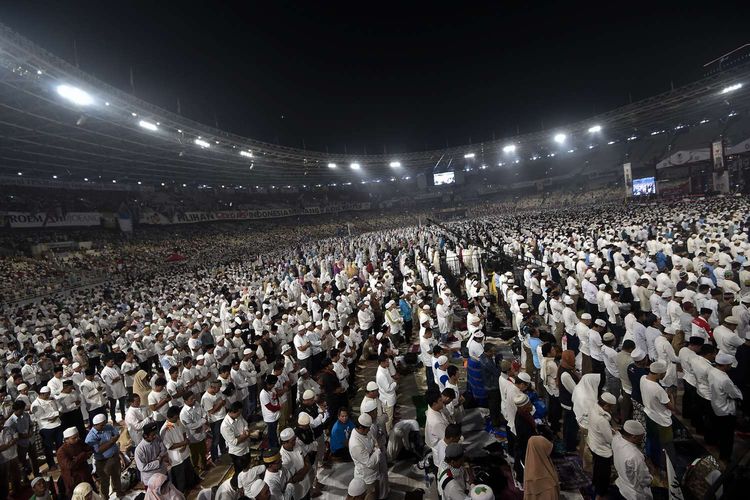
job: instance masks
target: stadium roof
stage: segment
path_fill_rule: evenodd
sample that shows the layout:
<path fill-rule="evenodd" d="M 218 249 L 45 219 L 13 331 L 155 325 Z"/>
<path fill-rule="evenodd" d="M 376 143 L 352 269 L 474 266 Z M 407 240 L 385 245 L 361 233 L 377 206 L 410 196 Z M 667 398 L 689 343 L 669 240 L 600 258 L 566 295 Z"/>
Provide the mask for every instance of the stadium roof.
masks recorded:
<path fill-rule="evenodd" d="M 204 125 L 145 102 L 94 78 L 48 52 L 4 26 L 0 28 L 0 175 L 22 175 L 36 178 L 96 182 L 185 183 L 189 185 L 293 185 L 355 182 L 366 179 L 414 176 L 419 173 L 464 166 L 468 161 L 498 169 L 507 164 L 527 161 L 533 154 L 605 146 L 609 143 L 644 137 L 676 126 L 688 127 L 734 113 L 746 113 L 750 97 L 750 65 L 746 64 L 717 73 L 696 82 L 565 127 L 475 144 L 397 155 L 344 155 L 303 150 L 252 140 Z"/>

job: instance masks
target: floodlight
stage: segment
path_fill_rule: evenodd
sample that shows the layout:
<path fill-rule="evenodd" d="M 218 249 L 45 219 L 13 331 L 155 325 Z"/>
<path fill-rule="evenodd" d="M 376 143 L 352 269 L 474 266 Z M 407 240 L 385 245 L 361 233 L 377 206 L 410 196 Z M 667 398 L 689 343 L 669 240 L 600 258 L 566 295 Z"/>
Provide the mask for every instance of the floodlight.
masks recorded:
<path fill-rule="evenodd" d="M 197 145 L 203 148 L 207 148 L 211 146 L 210 145 L 207 141 L 200 139 L 195 139 L 194 142 Z"/>
<path fill-rule="evenodd" d="M 252 159 L 253 155 L 251 151 L 246 151 L 242 150 L 239 154 L 244 157 L 248 157 Z"/>
<path fill-rule="evenodd" d="M 725 94 L 733 91 L 738 90 L 744 86 L 740 83 L 738 83 L 725 87 L 720 93 Z"/>
<path fill-rule="evenodd" d="M 57 86 L 57 93 L 62 97 L 77 105 L 84 106 L 91 105 L 94 101 L 91 95 L 79 88 L 64 84 L 62 84 Z"/>
<path fill-rule="evenodd" d="M 390 162 L 390 167 L 395 168 L 397 168 L 401 167 L 401 163 L 398 161 L 392 161 L 394 162 Z"/>
<path fill-rule="evenodd" d="M 355 170 L 359 170 L 360 168 L 360 164 L 358 163 L 351 163 L 350 166 L 351 169 Z"/>
<path fill-rule="evenodd" d="M 328 163 L 328 168 L 333 169 L 337 168 L 337 167 L 336 163 Z"/>
<path fill-rule="evenodd" d="M 511 144 L 503 147 L 503 152 L 506 153 L 511 153 L 515 152 L 516 148 L 516 146 L 512 144 Z"/>
<path fill-rule="evenodd" d="M 140 120 L 139 122 L 139 126 L 148 130 L 153 131 L 157 131 L 158 129 L 157 125 L 151 122 L 144 120 Z"/>
<path fill-rule="evenodd" d="M 602 128 L 601 125 L 595 125 L 591 127 L 588 130 L 589 133 L 596 133 L 601 132 Z"/>
<path fill-rule="evenodd" d="M 474 153 L 469 153 L 464 155 L 464 158 L 468 159 L 476 157 Z"/>
<path fill-rule="evenodd" d="M 566 135 L 562 133 L 559 133 L 554 136 L 554 141 L 559 144 L 560 144 L 564 143 L 566 139 Z"/>

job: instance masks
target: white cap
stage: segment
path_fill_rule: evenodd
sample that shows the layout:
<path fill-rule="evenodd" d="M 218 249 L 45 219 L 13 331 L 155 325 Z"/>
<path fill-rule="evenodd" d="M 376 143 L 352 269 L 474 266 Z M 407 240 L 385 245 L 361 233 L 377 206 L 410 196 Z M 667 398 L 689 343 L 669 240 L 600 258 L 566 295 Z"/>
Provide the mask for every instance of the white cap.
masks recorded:
<path fill-rule="evenodd" d="M 378 386 L 376 382 L 372 381 L 371 381 L 367 383 L 366 389 L 367 391 L 371 391 L 378 390 Z"/>
<path fill-rule="evenodd" d="M 39 394 L 49 394 L 51 391 L 49 387 L 47 386 L 45 386 L 41 388 L 39 392 L 41 393 Z"/>
<path fill-rule="evenodd" d="M 615 340 L 615 335 L 611 332 L 606 332 L 603 336 L 603 340 L 606 342 L 610 341 Z"/>
<path fill-rule="evenodd" d="M 738 325 L 739 322 L 737 317 L 732 315 L 725 317 L 724 322 L 725 322 L 729 324 L 736 325 Z"/>
<path fill-rule="evenodd" d="M 661 361 L 655 361 L 650 364 L 650 371 L 657 374 L 666 373 L 667 369 L 667 366 L 665 362 Z"/>
<path fill-rule="evenodd" d="M 369 414 L 365 413 L 364 413 L 359 416 L 358 421 L 359 425 L 363 426 L 364 427 L 368 427 L 372 426 L 373 421 Z"/>
<path fill-rule="evenodd" d="M 525 372 L 521 372 L 517 375 L 517 379 L 524 382 L 529 383 L 531 383 L 531 378 L 529 374 Z"/>
<path fill-rule="evenodd" d="M 354 497 L 359 496 L 364 494 L 366 490 L 366 485 L 364 481 L 360 478 L 354 478 L 349 484 L 347 491 L 347 495 Z"/>
<path fill-rule="evenodd" d="M 364 397 L 360 408 L 362 413 L 368 413 L 376 409 L 378 405 L 377 404 L 377 400 L 374 398 Z"/>
<path fill-rule="evenodd" d="M 78 431 L 76 427 L 69 427 L 63 432 L 63 436 L 65 440 L 66 439 L 76 435 L 78 435 Z"/>
<path fill-rule="evenodd" d="M 249 498 L 253 498 L 260 494 L 266 484 L 263 479 L 258 478 L 251 485 L 248 492 Z"/>
<path fill-rule="evenodd" d="M 103 414 L 100 413 L 95 416 L 93 420 L 93 424 L 96 425 L 107 421 L 107 417 Z"/>
<path fill-rule="evenodd" d="M 300 412 L 300 413 L 297 420 L 298 425 L 309 425 L 310 423 L 310 415 L 304 412 Z"/>
<path fill-rule="evenodd" d="M 315 393 L 313 390 L 309 389 L 308 389 L 306 390 L 305 390 L 302 396 L 302 399 L 311 399 L 315 398 Z"/>
<path fill-rule="evenodd" d="M 583 313 L 580 318 L 580 319 L 585 320 L 591 320 L 592 318 L 592 316 L 588 313 Z"/>
<path fill-rule="evenodd" d="M 644 359 L 646 356 L 646 352 L 639 348 L 635 348 L 631 353 L 631 358 L 636 361 L 640 361 Z"/>
<path fill-rule="evenodd" d="M 525 405 L 529 403 L 529 398 L 526 394 L 520 393 L 522 394 L 518 394 L 514 397 L 513 402 L 516 406 L 520 407 Z"/>
<path fill-rule="evenodd" d="M 252 354 L 253 351 L 251 349 L 247 348 L 243 350 L 243 355 L 248 355 Z"/>
<path fill-rule="evenodd" d="M 603 319 L 599 318 L 595 320 L 595 324 L 602 327 L 606 327 L 606 323 Z"/>
<path fill-rule="evenodd" d="M 721 365 L 732 365 L 736 362 L 736 358 L 729 354 L 723 352 L 719 352 L 715 358 L 715 363 Z"/>
<path fill-rule="evenodd" d="M 571 305 L 575 303 L 574 302 L 569 296 L 566 296 L 564 299 L 564 303 L 567 305 Z"/>
<path fill-rule="evenodd" d="M 605 392 L 600 395 L 601 400 L 609 404 L 614 405 L 617 403 L 617 398 L 616 400 L 615 396 L 608 392 Z"/>
<path fill-rule="evenodd" d="M 623 424 L 623 428 L 628 434 L 636 436 L 645 434 L 645 430 L 642 424 L 635 420 L 628 420 Z"/>
<path fill-rule="evenodd" d="M 280 432 L 280 439 L 282 442 L 291 440 L 291 439 L 295 437 L 295 436 L 294 432 L 292 428 L 286 428 Z"/>
<path fill-rule="evenodd" d="M 437 364 L 440 366 L 444 365 L 444 364 L 448 363 L 448 359 L 445 355 L 441 355 L 437 360 Z"/>
<path fill-rule="evenodd" d="M 482 484 L 477 484 L 472 486 L 470 490 L 470 500 L 494 500 L 495 498 L 493 490 L 489 486 Z"/>
<path fill-rule="evenodd" d="M 287 352 L 291 349 L 289 345 L 290 344 L 284 344 L 281 349 L 281 353 L 283 354 Z"/>

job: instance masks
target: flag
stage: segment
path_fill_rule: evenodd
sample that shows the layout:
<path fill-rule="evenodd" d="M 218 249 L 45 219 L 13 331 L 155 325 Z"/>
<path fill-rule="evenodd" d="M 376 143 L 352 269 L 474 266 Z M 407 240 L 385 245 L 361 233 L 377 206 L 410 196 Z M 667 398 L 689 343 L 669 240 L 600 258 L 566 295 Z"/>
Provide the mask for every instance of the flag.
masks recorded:
<path fill-rule="evenodd" d="M 681 488 L 680 482 L 676 475 L 673 465 L 669 456 L 666 450 L 662 450 L 665 456 L 665 461 L 667 472 L 667 476 L 669 487 L 669 500 L 684 500 L 684 497 Z"/>

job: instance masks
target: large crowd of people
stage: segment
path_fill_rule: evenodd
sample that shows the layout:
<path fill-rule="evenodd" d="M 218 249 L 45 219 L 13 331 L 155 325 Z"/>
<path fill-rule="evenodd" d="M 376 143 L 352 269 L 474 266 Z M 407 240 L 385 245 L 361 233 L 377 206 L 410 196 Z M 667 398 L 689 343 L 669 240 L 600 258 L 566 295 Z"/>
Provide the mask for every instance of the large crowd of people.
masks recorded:
<path fill-rule="evenodd" d="M 744 414 L 750 346 L 750 267 L 747 199 L 734 197 L 645 205 L 603 202 L 562 208 L 551 205 L 509 213 L 503 205 L 482 207 L 481 216 L 437 226 L 409 226 L 405 215 L 365 221 L 368 231 L 353 237 L 334 236 L 340 222 L 259 227 L 242 234 L 223 224 L 153 231 L 133 242 L 99 248 L 97 258 L 126 272 L 123 279 L 5 306 L 0 314 L 1 363 L 0 498 L 132 498 L 145 488 L 147 498 L 183 498 L 192 493 L 218 499 L 399 498 L 417 488 L 392 482 L 392 465 L 405 459 L 420 466 L 426 497 L 449 499 L 559 498 L 562 491 L 601 498 L 647 499 L 666 482 L 667 457 L 674 459 L 674 436 L 690 432 L 725 465 L 732 460 L 737 419 Z M 205 477 L 218 467 L 229 468 L 220 484 L 205 489 Z M 164 262 L 177 247 L 187 258 L 181 266 Z M 35 273 L 32 266 L 17 281 Z"/>

